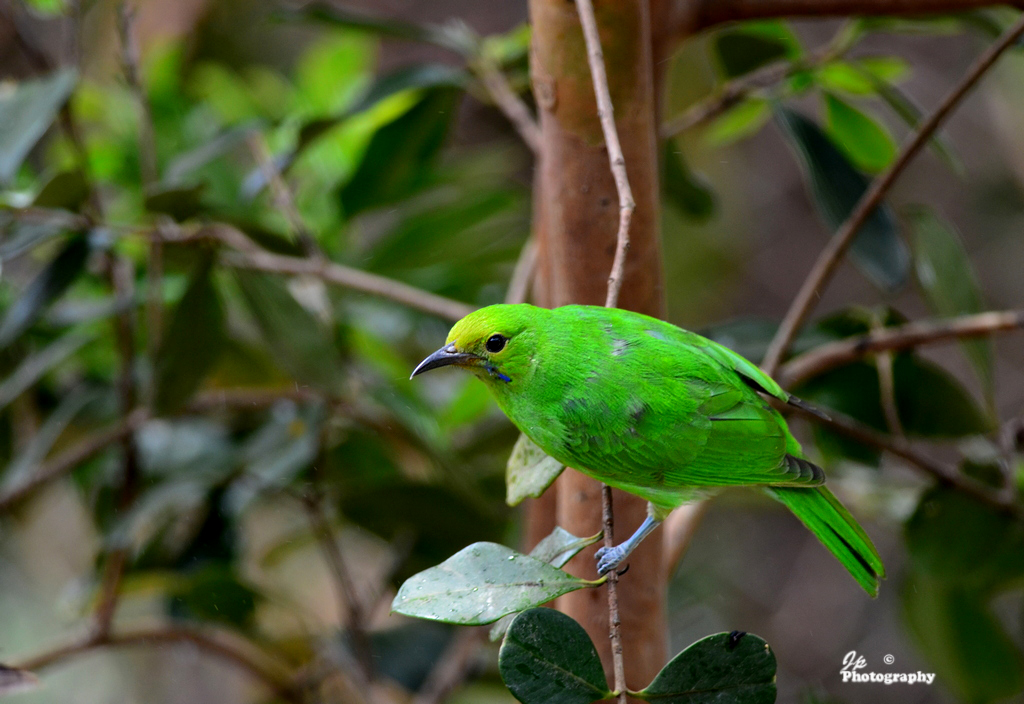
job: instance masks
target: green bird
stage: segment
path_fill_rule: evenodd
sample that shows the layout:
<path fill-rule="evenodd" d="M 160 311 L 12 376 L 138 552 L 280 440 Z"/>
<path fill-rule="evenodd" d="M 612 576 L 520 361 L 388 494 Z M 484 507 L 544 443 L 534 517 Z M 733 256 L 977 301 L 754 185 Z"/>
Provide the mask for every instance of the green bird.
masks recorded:
<path fill-rule="evenodd" d="M 645 537 L 677 507 L 731 486 L 756 486 L 789 508 L 841 563 L 870 595 L 875 596 L 885 569 L 869 537 L 824 484 L 824 472 L 806 459 L 782 416 L 767 402 L 766 395 L 800 407 L 801 403 L 750 362 L 724 346 L 660 320 L 625 310 L 575 305 L 549 309 L 522 304 L 489 306 L 476 311 L 454 325 L 444 346 L 421 362 L 411 376 L 451 364 L 469 370 L 486 384 L 510 420 L 549 456 L 598 480 L 648 500 L 648 518 L 625 543 L 597 551 L 598 571 L 602 574 L 618 567 Z"/>

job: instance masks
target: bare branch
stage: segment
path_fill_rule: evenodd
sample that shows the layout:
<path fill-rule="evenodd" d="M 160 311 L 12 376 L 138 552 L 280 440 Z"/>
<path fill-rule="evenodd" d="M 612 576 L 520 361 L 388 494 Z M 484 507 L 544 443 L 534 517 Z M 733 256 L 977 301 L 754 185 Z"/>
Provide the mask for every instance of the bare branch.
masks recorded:
<path fill-rule="evenodd" d="M 914 467 L 937 480 L 942 484 L 952 487 L 1004 513 L 1020 516 L 1022 512 L 1021 507 L 1012 501 L 981 483 L 959 472 L 956 468 L 947 466 L 920 453 L 905 439 L 889 436 L 832 409 L 824 409 L 830 417 L 826 418 L 799 407 L 788 408 L 804 416 L 814 423 L 825 426 L 869 447 L 888 452 L 904 460 Z"/>
<path fill-rule="evenodd" d="M 307 227 L 295 203 L 294 194 L 275 164 L 262 134 L 254 129 L 247 137 L 247 143 L 255 161 L 270 189 L 275 207 L 283 213 L 287 219 L 291 230 L 306 256 L 319 257 L 323 256 L 316 239 Z"/>
<path fill-rule="evenodd" d="M 302 503 L 312 530 L 333 578 L 336 591 L 339 618 L 347 614 L 348 627 L 352 637 L 355 654 L 361 669 L 360 678 L 365 685 L 373 680 L 375 671 L 371 645 L 365 629 L 365 616 L 362 605 L 351 579 L 339 546 L 323 509 L 322 499 L 318 496 L 303 496 Z"/>
<path fill-rule="evenodd" d="M 453 639 L 423 683 L 412 704 L 440 704 L 447 699 L 449 694 L 464 681 L 473 663 L 474 656 L 478 653 L 485 640 L 487 628 L 462 628 Z"/>
<path fill-rule="evenodd" d="M 629 228 L 635 203 L 626 172 L 625 161 L 614 118 L 614 114 L 596 19 L 591 0 L 577 0 L 576 4 L 586 44 L 588 60 L 592 77 L 600 122 L 619 199 L 620 216 L 615 255 L 608 283 L 606 307 L 616 307 L 621 288 L 626 255 L 629 247 Z M 645 13 L 646 3 L 641 4 Z"/>
<path fill-rule="evenodd" d="M 305 259 L 274 254 L 256 250 L 244 253 L 233 252 L 224 254 L 221 259 L 230 266 L 274 273 L 296 275 L 309 275 L 320 278 L 326 282 L 392 300 L 410 307 L 455 322 L 471 312 L 474 308 L 467 304 L 440 296 L 392 279 L 324 260 Z"/>
<path fill-rule="evenodd" d="M 300 693 L 293 687 L 289 672 L 268 655 L 257 650 L 253 645 L 225 632 L 216 632 L 178 626 L 135 631 L 121 634 L 111 634 L 103 638 L 89 638 L 73 642 L 27 659 L 15 666 L 19 669 L 35 671 L 54 666 L 97 649 L 137 646 L 150 646 L 159 647 L 178 644 L 191 645 L 240 668 L 265 684 L 284 699 L 299 704 L 303 701 Z"/>
<path fill-rule="evenodd" d="M 693 3 L 697 8 L 697 15 L 691 18 L 690 31 L 697 31 L 719 24 L 754 19 L 788 17 L 837 17 L 855 15 L 913 15 L 936 14 L 947 12 L 963 12 L 968 10 L 999 5 L 1020 5 L 1020 3 L 994 2 L 990 0 L 716 0 L 712 2 Z"/>
<path fill-rule="evenodd" d="M 881 328 L 864 335 L 824 344 L 794 358 L 781 367 L 777 376 L 779 383 L 790 389 L 808 379 L 876 352 L 900 350 L 957 339 L 976 337 L 1024 328 L 1024 310 L 1016 311 L 990 312 L 947 319 L 914 322 L 895 327 Z"/>
<path fill-rule="evenodd" d="M 40 488 L 64 476 L 108 447 L 129 437 L 148 417 L 146 411 L 139 409 L 112 427 L 87 437 L 59 455 L 41 465 L 31 477 L 23 482 L 0 493 L 0 514 L 19 503 Z"/>
<path fill-rule="evenodd" d="M 475 60 L 470 62 L 470 66 L 478 76 L 495 104 L 516 130 L 525 144 L 535 155 L 539 154 L 541 146 L 541 135 L 539 126 L 526 104 L 512 88 L 504 74 L 491 58 L 482 54 Z"/>
<path fill-rule="evenodd" d="M 625 704 L 628 700 L 627 690 L 625 682 L 623 648 L 621 632 L 621 622 L 617 590 L 618 574 L 614 569 L 607 574 L 607 585 L 609 616 L 609 638 L 611 642 L 611 648 L 613 667 L 614 691 L 619 704 Z M 610 548 L 614 547 L 614 530 L 613 501 L 611 487 L 606 484 L 602 486 L 602 505 L 603 539 L 604 547 Z"/>
<path fill-rule="evenodd" d="M 1013 45 L 1024 32 L 1024 17 L 1021 17 L 1008 31 L 977 60 L 957 86 L 950 92 L 935 111 L 922 123 L 894 161 L 882 176 L 874 180 L 846 221 L 832 237 L 820 255 L 789 309 L 768 350 L 762 366 L 769 375 L 774 374 L 797 332 L 809 314 L 822 289 L 837 267 L 853 238 L 880 203 L 895 181 L 912 159 L 931 138 L 940 125 L 1006 49 Z"/>
<path fill-rule="evenodd" d="M 513 271 L 504 302 L 512 304 L 526 302 L 529 296 L 530 290 L 536 270 L 538 251 L 536 240 L 532 235 L 523 245 Z"/>
<path fill-rule="evenodd" d="M 812 70 L 844 55 L 855 43 L 855 35 L 849 31 L 849 23 L 845 23 L 826 45 L 798 61 L 782 60 L 767 65 L 750 73 L 727 82 L 715 93 L 693 105 L 677 117 L 667 121 L 661 127 L 659 131 L 661 139 L 667 139 L 720 116 L 752 94 L 774 86 L 798 70 Z"/>

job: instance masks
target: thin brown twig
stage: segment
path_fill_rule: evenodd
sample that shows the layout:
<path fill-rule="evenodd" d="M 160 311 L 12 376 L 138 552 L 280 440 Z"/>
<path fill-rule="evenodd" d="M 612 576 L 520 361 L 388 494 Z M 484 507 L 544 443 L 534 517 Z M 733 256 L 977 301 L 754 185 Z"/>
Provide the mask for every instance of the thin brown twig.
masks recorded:
<path fill-rule="evenodd" d="M 427 677 L 411 704 L 441 704 L 466 678 L 473 664 L 474 657 L 479 651 L 480 647 L 486 639 L 487 628 L 463 628 L 456 634 Z"/>
<path fill-rule="evenodd" d="M 828 417 L 823 417 L 806 409 L 795 407 L 786 408 L 802 415 L 812 422 L 832 429 L 864 445 L 888 452 L 902 459 L 943 484 L 954 488 L 1004 513 L 1020 516 L 1022 511 L 1020 506 L 976 480 L 961 473 L 954 468 L 932 459 L 920 453 L 905 439 L 889 436 L 832 409 L 823 409 Z"/>
<path fill-rule="evenodd" d="M 131 435 L 148 417 L 144 410 L 139 409 L 113 426 L 89 436 L 40 466 L 32 476 L 0 494 L 0 513 L 7 511 L 41 488 L 64 476 L 105 449 Z"/>
<path fill-rule="evenodd" d="M 766 373 L 774 375 L 797 332 L 809 314 L 820 292 L 837 267 L 854 237 L 878 206 L 895 181 L 913 158 L 929 141 L 937 129 L 998 58 L 1024 33 L 1024 15 L 1009 30 L 976 61 L 956 87 L 949 93 L 939 106 L 918 128 L 912 137 L 883 175 L 873 181 L 845 222 L 830 239 L 805 280 L 770 345 L 762 365 Z"/>
<path fill-rule="evenodd" d="M 510 122 L 529 149 L 536 155 L 540 153 L 541 145 L 541 134 L 540 129 L 528 106 L 513 89 L 504 74 L 491 58 L 482 53 L 476 60 L 470 62 L 470 66 L 478 76 L 494 103 Z"/>
<path fill-rule="evenodd" d="M 533 278 L 535 274 L 538 256 L 538 248 L 535 238 L 531 236 L 524 244 L 517 260 L 510 279 L 504 303 L 514 304 L 526 302 L 529 296 Z"/>
<path fill-rule="evenodd" d="M 863 335 L 821 345 L 792 359 L 782 366 L 776 378 L 783 387 L 792 388 L 813 377 L 873 353 L 884 351 L 894 351 L 958 339 L 990 335 L 1000 332 L 1024 329 L 1024 310 L 1012 311 L 994 311 L 945 319 L 918 321 L 894 327 L 882 328 Z"/>
<path fill-rule="evenodd" d="M 606 307 L 616 307 L 621 289 L 626 257 L 629 247 L 629 228 L 635 205 L 626 170 L 625 161 L 614 118 L 614 113 L 596 18 L 591 0 L 576 0 L 576 6 L 583 32 L 598 110 L 598 114 L 619 199 L 619 224 L 616 240 L 616 248 L 607 288 Z M 617 589 L 618 574 L 613 570 L 608 575 L 607 586 L 611 650 L 615 693 L 620 704 L 627 702 L 620 614 Z M 602 516 L 604 528 L 604 545 L 609 548 L 613 547 L 613 510 L 611 487 L 602 485 Z M 650 12 L 647 3 L 641 2 L 641 13 Z"/>
<path fill-rule="evenodd" d="M 36 671 L 57 665 L 97 649 L 130 647 L 140 645 L 157 647 L 176 644 L 190 644 L 214 656 L 233 664 L 264 683 L 273 691 L 288 701 L 301 704 L 303 700 L 300 692 L 293 687 L 289 672 L 278 664 L 268 655 L 260 652 L 253 646 L 225 633 L 215 633 L 179 626 L 141 630 L 118 634 L 108 634 L 102 638 L 92 637 L 75 641 L 29 658 L 15 666 L 19 669 Z"/>
<path fill-rule="evenodd" d="M 678 116 L 667 121 L 660 126 L 659 134 L 662 139 L 667 139 L 718 117 L 757 91 L 769 88 L 799 70 L 812 70 L 844 55 L 853 45 L 855 37 L 850 31 L 847 22 L 825 46 L 799 60 L 785 60 L 774 62 L 745 75 L 726 82 L 718 91 L 693 105 Z"/>
<path fill-rule="evenodd" d="M 614 118 L 614 112 L 594 9 L 591 0 L 575 0 L 583 31 L 598 110 L 598 114 L 608 154 L 611 171 L 614 179 L 619 200 L 619 223 L 616 249 L 608 284 L 606 307 L 616 307 L 621 288 L 626 256 L 629 246 L 629 228 L 635 205 L 626 170 L 625 161 Z M 646 4 L 642 3 L 644 12 Z"/>
<path fill-rule="evenodd" d="M 311 275 L 329 283 L 396 301 L 414 309 L 429 313 L 453 322 L 459 320 L 474 309 L 467 304 L 440 296 L 392 279 L 324 260 L 305 259 L 274 254 L 263 251 L 225 253 L 222 258 L 226 265 L 280 274 L 301 275 Z"/>
<path fill-rule="evenodd" d="M 348 627 L 351 634 L 356 658 L 361 670 L 360 675 L 365 684 L 373 680 L 375 670 L 371 645 L 365 629 L 365 615 L 362 604 L 351 578 L 335 536 L 324 512 L 322 500 L 319 496 L 302 496 L 302 504 L 314 535 L 333 578 L 335 588 L 339 619 L 347 614 Z"/>
<path fill-rule="evenodd" d="M 619 704 L 627 704 L 627 690 L 625 682 L 623 648 L 621 632 L 621 621 L 617 591 L 618 573 L 613 569 L 607 575 L 607 587 L 609 610 L 609 638 L 611 642 L 611 650 L 613 666 L 614 692 Z M 609 485 L 602 485 L 602 506 L 603 546 L 611 549 L 614 545 L 614 524 L 612 490 Z"/>
<path fill-rule="evenodd" d="M 307 257 L 323 258 L 323 254 L 314 236 L 305 223 L 296 205 L 293 192 L 274 162 L 262 133 L 254 130 L 247 137 L 247 145 L 271 192 L 274 204 L 286 217 L 293 235 Z"/>

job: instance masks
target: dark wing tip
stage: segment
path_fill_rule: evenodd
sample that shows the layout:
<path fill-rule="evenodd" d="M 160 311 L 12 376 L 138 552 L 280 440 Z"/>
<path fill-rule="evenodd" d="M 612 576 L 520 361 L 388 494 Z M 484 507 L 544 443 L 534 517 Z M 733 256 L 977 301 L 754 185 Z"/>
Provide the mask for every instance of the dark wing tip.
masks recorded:
<path fill-rule="evenodd" d="M 824 472 L 821 468 L 807 460 L 787 453 L 784 459 L 785 464 L 789 471 L 799 476 L 800 479 L 804 479 L 808 485 L 819 485 L 825 483 L 825 476 Z"/>

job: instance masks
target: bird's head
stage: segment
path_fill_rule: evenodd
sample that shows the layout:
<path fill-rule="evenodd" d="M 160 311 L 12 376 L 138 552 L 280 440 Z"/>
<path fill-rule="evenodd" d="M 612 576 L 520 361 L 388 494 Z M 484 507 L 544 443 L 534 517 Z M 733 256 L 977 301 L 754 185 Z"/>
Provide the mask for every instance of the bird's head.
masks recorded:
<path fill-rule="evenodd" d="M 455 324 L 449 333 L 445 346 L 428 356 L 415 368 L 410 378 L 430 370 L 445 366 L 457 366 L 467 369 L 496 389 L 519 388 L 532 374 L 541 318 L 550 311 L 525 304 L 503 304 L 489 306 L 475 311 Z"/>

